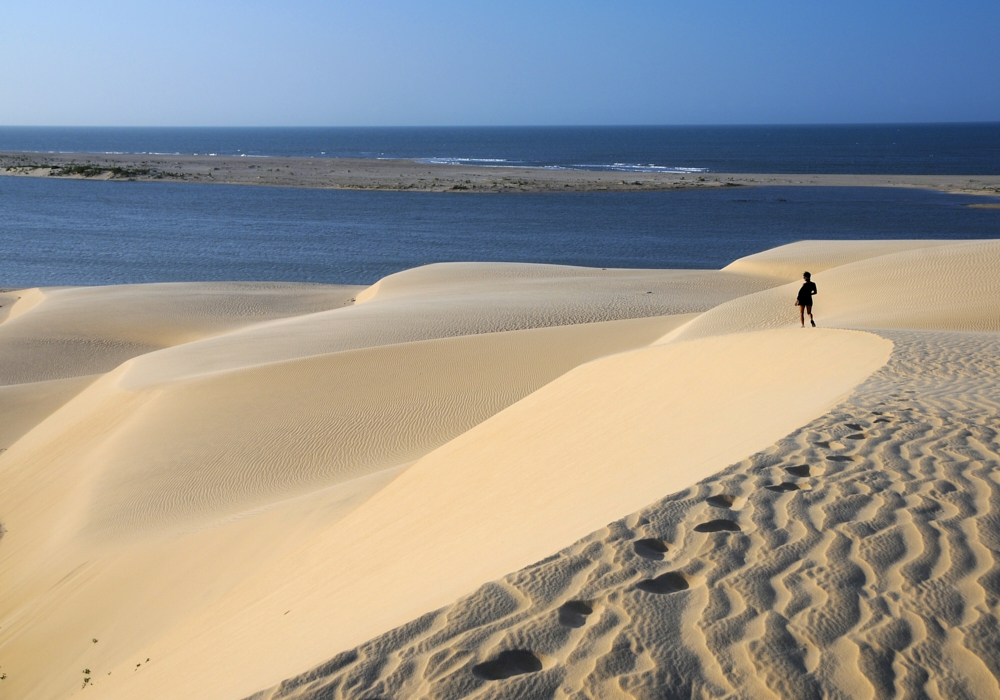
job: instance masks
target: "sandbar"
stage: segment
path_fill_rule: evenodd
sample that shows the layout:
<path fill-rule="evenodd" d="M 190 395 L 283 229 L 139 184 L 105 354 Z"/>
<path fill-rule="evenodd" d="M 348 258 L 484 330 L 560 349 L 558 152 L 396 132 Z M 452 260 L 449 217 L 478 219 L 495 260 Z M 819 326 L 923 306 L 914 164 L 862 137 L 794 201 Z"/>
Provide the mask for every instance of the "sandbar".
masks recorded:
<path fill-rule="evenodd" d="M 920 188 L 960 194 L 1000 196 L 1000 175 L 888 175 L 852 174 L 656 173 L 421 163 L 406 159 L 370 159 L 214 156 L 210 155 L 175 155 L 0 152 L 0 175 L 138 181 L 168 181 L 303 188 L 464 193 L 534 193 L 686 190 L 737 187 L 781 186 L 886 187 Z"/>

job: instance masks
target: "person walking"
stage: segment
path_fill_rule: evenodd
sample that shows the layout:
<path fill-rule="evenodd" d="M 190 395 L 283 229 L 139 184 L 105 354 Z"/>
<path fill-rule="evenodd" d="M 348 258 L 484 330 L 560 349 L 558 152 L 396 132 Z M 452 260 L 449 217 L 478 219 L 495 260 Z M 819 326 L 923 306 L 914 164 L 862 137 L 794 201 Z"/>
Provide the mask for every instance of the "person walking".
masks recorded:
<path fill-rule="evenodd" d="M 816 284 L 811 281 L 811 273 L 807 271 L 802 274 L 804 282 L 798 293 L 795 304 L 800 310 L 800 323 L 803 328 L 805 313 L 809 314 L 811 327 L 817 327 L 813 318 L 812 308 L 813 304 L 812 297 L 818 293 Z"/>

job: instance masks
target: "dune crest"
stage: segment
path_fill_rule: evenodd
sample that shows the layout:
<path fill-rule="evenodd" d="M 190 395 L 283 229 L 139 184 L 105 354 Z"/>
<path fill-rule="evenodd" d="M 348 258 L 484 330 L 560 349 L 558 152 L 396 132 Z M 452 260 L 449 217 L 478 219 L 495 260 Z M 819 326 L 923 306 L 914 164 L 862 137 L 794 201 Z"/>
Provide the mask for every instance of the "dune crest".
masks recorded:
<path fill-rule="evenodd" d="M 814 311 L 819 326 L 866 329 L 908 329 L 1000 332 L 1000 286 L 995 271 L 1000 263 L 1000 240 L 954 242 L 899 251 L 862 259 L 814 275 L 813 280 L 819 288 Z M 743 297 L 711 309 L 671 337 L 680 340 L 753 331 L 763 328 L 784 328 L 798 325 L 797 310 L 792 305 L 801 280 Z"/>
<path fill-rule="evenodd" d="M 925 240 L 812 240 L 800 241 L 757 253 L 741 258 L 726 266 L 723 270 L 744 274 L 775 277 L 788 282 L 798 282 L 805 270 L 814 274 L 852 263 L 894 253 L 954 244 L 953 240 Z"/>

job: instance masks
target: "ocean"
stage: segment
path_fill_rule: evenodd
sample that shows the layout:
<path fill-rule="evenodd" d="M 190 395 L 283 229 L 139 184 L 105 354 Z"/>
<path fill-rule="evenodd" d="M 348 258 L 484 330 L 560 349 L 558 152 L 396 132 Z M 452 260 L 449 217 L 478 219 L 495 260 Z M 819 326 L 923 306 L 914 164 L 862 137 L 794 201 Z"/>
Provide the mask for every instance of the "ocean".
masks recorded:
<path fill-rule="evenodd" d="M 192 154 L 264 156 L 383 158 L 413 158 L 431 162 L 645 171 L 799 173 L 932 174 L 1000 174 L 1000 123 L 980 124 L 788 126 L 649 127 L 290 128 L 118 128 L 0 127 L 0 151 Z"/>
<path fill-rule="evenodd" d="M 176 183 L 112 182 L 0 177 L 0 286 L 87 285 L 166 281 L 243 280 L 370 284 L 385 275 L 419 265 L 448 261 L 512 261 L 608 267 L 720 268 L 738 257 L 801 239 L 1000 238 L 1000 212 L 963 206 L 988 199 L 909 189 L 867 188 L 738 188 L 707 191 L 474 195 L 438 193 L 313 190 Z M 1000 173 L 1000 125 L 933 126 L 813 127 L 703 127 L 567 129 L 80 129 L 0 128 L 0 150 L 204 153 L 263 155 L 383 157 L 526 164 L 538 167 L 683 168 L 739 172 Z"/>

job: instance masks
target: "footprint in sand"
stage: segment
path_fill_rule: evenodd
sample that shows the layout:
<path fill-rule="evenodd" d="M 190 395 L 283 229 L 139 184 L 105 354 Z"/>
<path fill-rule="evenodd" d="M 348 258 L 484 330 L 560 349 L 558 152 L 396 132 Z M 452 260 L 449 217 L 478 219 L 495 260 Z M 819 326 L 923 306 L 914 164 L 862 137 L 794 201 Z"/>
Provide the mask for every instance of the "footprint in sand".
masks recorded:
<path fill-rule="evenodd" d="M 771 491 L 781 493 L 799 490 L 799 486 L 793 483 L 784 482 L 776 485 L 766 486 L 765 488 Z"/>
<path fill-rule="evenodd" d="M 853 457 L 845 455 L 835 455 L 826 457 L 829 461 L 842 462 L 853 461 L 854 459 Z"/>
<path fill-rule="evenodd" d="M 872 422 L 877 423 L 886 423 L 890 422 L 890 419 L 884 418 L 879 418 Z"/>
<path fill-rule="evenodd" d="M 798 466 L 784 467 L 785 471 L 794 476 L 801 477 L 806 477 L 810 476 L 810 469 L 808 465 L 796 465 Z"/>
<path fill-rule="evenodd" d="M 824 441 L 820 442 L 816 442 L 815 445 L 822 448 L 827 449 L 831 446 L 830 445 L 829 441 Z"/>
<path fill-rule="evenodd" d="M 686 578 L 682 574 L 675 572 L 668 572 L 654 578 L 641 581 L 636 586 L 637 589 L 654 594 L 667 594 L 682 591 L 689 588 L 689 584 Z"/>
<path fill-rule="evenodd" d="M 645 538 L 647 539 L 638 540 L 633 543 L 634 550 L 640 556 L 647 559 L 662 560 L 664 553 L 668 552 L 668 547 L 662 540 L 655 538 Z"/>
<path fill-rule="evenodd" d="M 733 497 L 723 494 L 707 497 L 706 502 L 711 506 L 717 508 L 728 509 L 732 508 L 735 499 Z"/>
<path fill-rule="evenodd" d="M 710 533 L 726 531 L 731 532 L 736 532 L 741 531 L 741 527 L 734 521 L 726 519 L 716 519 L 695 526 L 694 530 L 697 532 L 705 532 Z"/>
<path fill-rule="evenodd" d="M 490 660 L 472 667 L 472 674 L 479 678 L 492 681 L 504 679 L 523 674 L 535 672 L 542 670 L 542 664 L 539 658 L 530 650 L 506 650 Z"/>
<path fill-rule="evenodd" d="M 558 608 L 558 618 L 559 624 L 568 627 L 576 628 L 583 627 L 586 622 L 586 618 L 593 613 L 593 607 L 588 603 L 583 601 L 572 600 L 568 601 Z"/>
<path fill-rule="evenodd" d="M 852 440 L 861 440 L 866 439 L 866 436 L 860 433 L 856 433 L 858 434 L 847 435 L 845 439 Z"/>
<path fill-rule="evenodd" d="M 858 431 L 863 430 L 863 426 L 859 424 L 855 423 L 849 423 L 844 425 L 847 425 L 845 426 L 853 430 Z"/>

